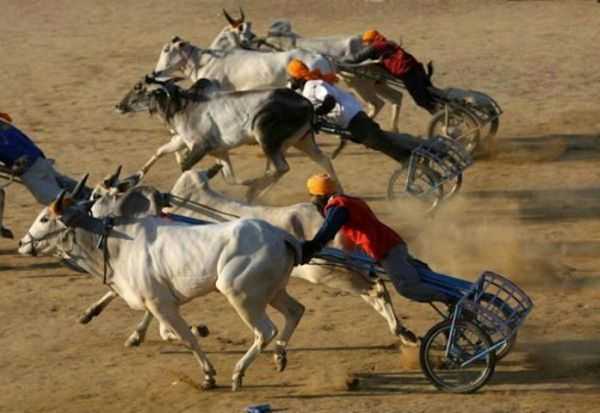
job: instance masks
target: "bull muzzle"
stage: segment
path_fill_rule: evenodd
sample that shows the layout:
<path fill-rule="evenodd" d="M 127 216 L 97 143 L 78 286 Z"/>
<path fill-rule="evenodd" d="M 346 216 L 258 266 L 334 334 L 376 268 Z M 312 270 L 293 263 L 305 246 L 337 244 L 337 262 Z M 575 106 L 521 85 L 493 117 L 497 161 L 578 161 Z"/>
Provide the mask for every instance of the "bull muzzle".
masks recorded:
<path fill-rule="evenodd" d="M 128 108 L 124 104 L 120 103 L 116 105 L 115 106 L 114 110 L 116 113 L 123 114 L 124 114 L 128 112 Z"/>

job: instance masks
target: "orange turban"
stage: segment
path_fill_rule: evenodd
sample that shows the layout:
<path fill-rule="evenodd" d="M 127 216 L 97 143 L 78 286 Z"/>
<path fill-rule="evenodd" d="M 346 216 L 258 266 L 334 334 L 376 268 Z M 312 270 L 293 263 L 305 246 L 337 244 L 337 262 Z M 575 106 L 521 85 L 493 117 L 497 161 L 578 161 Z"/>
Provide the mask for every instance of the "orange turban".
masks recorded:
<path fill-rule="evenodd" d="M 369 30 L 363 33 L 362 39 L 363 43 L 365 43 L 369 44 L 377 40 L 385 41 L 387 39 L 376 30 Z"/>
<path fill-rule="evenodd" d="M 330 195 L 334 193 L 337 189 L 337 185 L 335 181 L 329 175 L 325 174 L 319 175 L 314 175 L 309 178 L 307 182 L 307 187 L 308 191 L 311 195 L 322 196 Z"/>
<path fill-rule="evenodd" d="M 9 122 L 12 122 L 12 118 L 6 113 L 0 112 L 0 118 L 1 118 Z"/>
<path fill-rule="evenodd" d="M 335 73 L 328 73 L 324 74 L 318 69 L 311 70 L 301 61 L 297 59 L 292 59 L 289 63 L 287 67 L 287 72 L 289 76 L 295 79 L 312 80 L 323 80 L 329 83 L 334 83 L 338 81 L 338 79 Z"/>

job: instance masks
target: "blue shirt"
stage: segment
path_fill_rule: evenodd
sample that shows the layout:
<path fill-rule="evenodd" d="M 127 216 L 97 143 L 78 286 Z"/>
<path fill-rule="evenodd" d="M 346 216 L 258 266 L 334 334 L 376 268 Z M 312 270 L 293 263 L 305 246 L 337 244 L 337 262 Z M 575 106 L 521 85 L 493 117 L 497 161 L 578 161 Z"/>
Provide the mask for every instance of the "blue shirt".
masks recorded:
<path fill-rule="evenodd" d="M 24 156 L 27 156 L 27 167 L 29 167 L 40 157 L 45 157 L 42 151 L 22 132 L 11 124 L 0 119 L 0 161 L 7 167 L 12 167 L 16 160 Z"/>

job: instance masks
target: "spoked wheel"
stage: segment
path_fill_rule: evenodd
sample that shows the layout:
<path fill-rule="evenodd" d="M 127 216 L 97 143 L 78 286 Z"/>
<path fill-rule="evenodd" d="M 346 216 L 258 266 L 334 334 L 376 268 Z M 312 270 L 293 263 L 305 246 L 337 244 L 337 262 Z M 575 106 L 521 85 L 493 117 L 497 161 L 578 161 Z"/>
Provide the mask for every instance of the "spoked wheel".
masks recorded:
<path fill-rule="evenodd" d="M 443 199 L 447 200 L 449 199 L 458 193 L 462 185 L 463 179 L 462 173 L 449 180 L 445 180 L 442 184 Z M 444 172 L 440 166 L 434 162 L 429 162 L 428 167 L 433 171 L 440 177 L 444 175 Z"/>
<path fill-rule="evenodd" d="M 410 210 L 419 210 L 426 214 L 431 213 L 437 207 L 444 195 L 444 189 L 442 185 L 436 185 L 439 174 L 431 169 L 426 165 L 418 162 L 413 181 L 409 183 L 408 178 L 409 172 L 408 163 L 404 163 L 398 170 L 394 171 L 388 182 L 388 199 L 402 202 L 403 206 Z"/>
<path fill-rule="evenodd" d="M 431 328 L 423 340 L 420 350 L 420 363 L 423 372 L 436 388 L 447 392 L 458 393 L 468 393 L 476 391 L 488 381 L 494 372 L 496 359 L 493 351 L 486 354 L 464 366 L 463 364 L 491 346 L 491 340 L 487 333 L 473 323 L 465 321 L 456 321 L 453 338 L 448 355 L 446 351 L 452 326 L 451 321 L 444 321 Z"/>
<path fill-rule="evenodd" d="M 499 118 L 495 112 L 485 114 L 485 118 L 480 121 L 481 126 L 480 130 L 480 134 L 479 143 L 477 147 L 477 154 L 484 155 L 492 155 L 495 151 L 495 137 L 499 128 Z"/>
<path fill-rule="evenodd" d="M 488 302 L 492 304 L 495 308 L 495 312 L 501 316 L 508 317 L 512 316 L 512 312 L 508 306 L 504 305 L 504 301 L 501 300 L 488 294 L 484 293 L 481 297 L 481 302 Z M 495 351 L 496 355 L 496 361 L 500 360 L 507 356 L 513 349 L 517 339 L 517 334 L 515 333 L 505 344 Z M 491 331 L 482 326 L 482 327 L 494 341 L 503 338 L 500 336 L 495 337 L 493 336 L 499 334 Z"/>
<path fill-rule="evenodd" d="M 480 139 L 480 125 L 477 119 L 467 111 L 455 107 L 446 109 L 445 108 L 434 114 L 430 121 L 427 132 L 427 137 L 442 136 L 456 140 L 462 144 L 471 155 L 478 146 Z"/>

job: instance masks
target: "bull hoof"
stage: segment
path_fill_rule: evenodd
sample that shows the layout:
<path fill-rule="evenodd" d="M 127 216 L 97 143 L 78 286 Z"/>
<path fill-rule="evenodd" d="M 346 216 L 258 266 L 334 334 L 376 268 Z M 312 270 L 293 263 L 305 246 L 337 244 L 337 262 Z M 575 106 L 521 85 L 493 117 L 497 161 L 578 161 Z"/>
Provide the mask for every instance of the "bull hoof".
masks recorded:
<path fill-rule="evenodd" d="M 90 313 L 85 313 L 84 315 L 79 318 L 79 323 L 84 325 L 89 323 L 94 317 L 94 315 Z"/>
<path fill-rule="evenodd" d="M 205 378 L 205 379 L 201 385 L 201 388 L 204 390 L 208 390 L 212 389 L 216 387 L 216 382 L 214 378 L 212 377 L 208 377 L 210 378 Z"/>
<path fill-rule="evenodd" d="M 276 365 L 276 370 L 279 372 L 283 372 L 285 369 L 287 365 L 287 355 L 285 350 L 284 350 L 280 352 L 276 352 L 273 357 Z"/>
<path fill-rule="evenodd" d="M 232 391 L 234 392 L 239 390 L 242 386 L 242 378 L 244 377 L 240 374 L 241 375 L 235 376 L 233 377 L 232 384 Z"/>
<path fill-rule="evenodd" d="M 202 324 L 197 326 L 191 327 L 191 332 L 197 337 L 199 337 L 204 338 L 209 336 L 210 332 L 207 326 Z"/>
<path fill-rule="evenodd" d="M 124 346 L 129 348 L 134 347 L 136 347 L 140 346 L 143 340 L 137 332 L 134 332 L 127 340 L 124 345 Z"/>
<path fill-rule="evenodd" d="M 12 231 L 7 228 L 4 227 L 0 227 L 0 234 L 2 238 L 13 239 L 14 239 L 14 235 Z"/>

